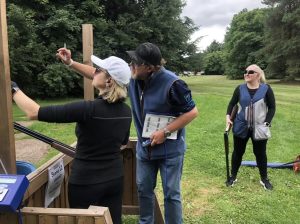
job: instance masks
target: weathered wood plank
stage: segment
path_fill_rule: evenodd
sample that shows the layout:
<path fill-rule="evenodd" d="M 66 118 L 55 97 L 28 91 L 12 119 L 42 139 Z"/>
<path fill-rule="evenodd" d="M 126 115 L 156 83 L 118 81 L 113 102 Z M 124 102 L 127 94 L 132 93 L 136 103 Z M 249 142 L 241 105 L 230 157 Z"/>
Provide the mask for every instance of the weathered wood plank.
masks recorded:
<path fill-rule="evenodd" d="M 158 224 L 163 224 L 165 223 L 163 217 L 158 201 L 156 194 L 155 195 L 155 214 L 154 212 L 155 216 L 155 223 Z"/>
<path fill-rule="evenodd" d="M 18 217 L 16 213 L 0 213 L 0 224 L 13 223 L 18 223 Z"/>
<path fill-rule="evenodd" d="M 7 30 L 6 9 L 6 1 L 2 0 L 0 4 L 0 113 L 1 117 L 0 134 L 0 158 L 2 162 L 0 164 L 0 173 L 4 173 L 6 172 L 12 174 L 16 174 L 16 160 L 15 145 L 13 124 L 12 109 L 12 99 L 11 88 L 9 59 L 8 42 Z M 2 169 L 2 163 L 4 167 Z"/>
<path fill-rule="evenodd" d="M 94 223 L 94 218 L 92 217 L 76 217 L 76 224 L 94 224 L 95 222 Z"/>
<path fill-rule="evenodd" d="M 24 207 L 21 211 L 22 211 L 22 213 L 28 215 L 26 214 L 32 215 L 36 214 L 41 215 L 51 215 L 70 216 L 104 216 L 105 212 L 109 211 L 107 207 L 97 207 L 97 209 L 81 209 L 61 208 L 53 208 L 33 207 Z"/>
<path fill-rule="evenodd" d="M 132 192 L 133 184 L 132 167 L 133 169 L 132 158 L 133 160 L 132 156 L 131 149 L 126 149 L 122 151 L 123 157 L 124 175 L 124 179 L 123 198 L 123 204 L 126 205 L 131 205 L 133 202 Z"/>
<path fill-rule="evenodd" d="M 127 215 L 139 215 L 139 206 L 133 205 L 123 205 L 122 208 L 122 214 Z"/>
<path fill-rule="evenodd" d="M 92 65 L 91 58 L 92 53 L 93 55 L 93 28 L 92 24 L 83 24 L 82 27 L 82 32 L 83 52 L 83 63 L 88 65 Z M 93 100 L 94 98 L 94 89 L 92 85 L 92 80 L 85 78 L 84 79 L 84 99 L 87 100 Z"/>
<path fill-rule="evenodd" d="M 104 223 L 107 224 L 113 224 L 110 213 L 108 207 L 104 212 L 104 213 L 103 217 L 95 217 L 95 223 L 98 224 Z M 101 207 L 97 206 L 89 206 L 89 210 L 93 210 L 97 212 Z"/>
<path fill-rule="evenodd" d="M 57 224 L 58 222 L 57 223 L 57 218 L 56 216 L 46 215 L 40 215 L 38 216 L 39 222 L 39 224 Z"/>
<path fill-rule="evenodd" d="M 39 224 L 38 222 L 38 218 L 40 218 L 36 215 L 32 215 L 28 214 L 26 215 L 22 215 L 26 218 L 24 218 L 25 222 L 23 223 L 28 224 Z"/>
<path fill-rule="evenodd" d="M 58 216 L 58 224 L 76 224 L 76 217 L 72 216 Z"/>
<path fill-rule="evenodd" d="M 109 224 L 113 222 L 108 222 L 107 222 L 104 217 L 95 217 L 94 222 L 96 224 L 108 224 L 109 223 Z"/>

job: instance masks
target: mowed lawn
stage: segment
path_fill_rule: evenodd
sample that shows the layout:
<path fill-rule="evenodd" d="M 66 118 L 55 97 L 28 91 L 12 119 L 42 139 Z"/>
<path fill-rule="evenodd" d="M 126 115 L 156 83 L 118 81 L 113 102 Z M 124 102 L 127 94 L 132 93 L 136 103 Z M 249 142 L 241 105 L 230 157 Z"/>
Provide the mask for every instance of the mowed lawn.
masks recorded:
<path fill-rule="evenodd" d="M 233 187 L 226 187 L 224 183 L 226 178 L 223 136 L 225 125 L 225 116 L 227 105 L 236 86 L 244 81 L 240 80 L 228 80 L 223 76 L 198 76 L 183 78 L 192 90 L 193 97 L 197 104 L 199 115 L 187 128 L 187 144 L 188 148 L 186 153 L 182 181 L 182 188 L 184 219 L 184 223 L 280 223 L 299 223 L 300 217 L 300 174 L 295 174 L 291 169 L 269 169 L 269 177 L 274 186 L 274 191 L 265 191 L 259 183 L 259 176 L 257 168 L 241 167 L 238 177 L 238 183 Z M 283 84 L 273 80 L 269 82 L 274 91 L 277 104 L 277 111 L 272 123 L 272 138 L 268 141 L 268 162 L 288 162 L 293 160 L 300 152 L 300 85 Z M 30 128 L 69 144 L 75 141 L 74 130 L 74 124 L 47 124 L 40 122 L 35 122 Z M 252 145 L 250 141 L 243 160 L 255 160 L 252 150 Z M 24 116 L 14 105 L 14 120 L 24 120 Z M 125 216 L 124 223 L 137 223 L 137 217 L 131 217 Z M 65 102 L 70 100 L 57 100 L 55 101 L 40 101 L 42 105 Z M 157 189 L 161 206 L 163 208 L 160 180 Z M 41 164 L 58 152 L 51 150 L 49 156 L 36 165 Z M 232 153 L 232 134 L 230 134 L 230 150 Z M 132 136 L 135 136 L 134 127 L 132 127 Z"/>

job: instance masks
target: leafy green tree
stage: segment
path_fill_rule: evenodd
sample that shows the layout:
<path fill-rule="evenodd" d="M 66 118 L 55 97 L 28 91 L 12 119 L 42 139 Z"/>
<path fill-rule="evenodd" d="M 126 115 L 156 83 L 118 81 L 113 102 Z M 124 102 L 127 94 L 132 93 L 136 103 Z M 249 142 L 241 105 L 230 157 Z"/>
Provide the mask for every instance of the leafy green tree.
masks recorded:
<path fill-rule="evenodd" d="M 265 60 L 265 56 L 260 51 L 264 46 L 264 23 L 266 16 L 267 9 L 256 9 L 248 12 L 246 8 L 239 13 L 234 16 L 232 21 L 226 33 L 225 38 L 224 50 L 225 60 L 225 73 L 228 77 L 233 79 L 242 78 L 242 71 L 250 64 L 254 63 L 260 65 L 263 69 L 266 64 Z"/>
<path fill-rule="evenodd" d="M 14 4 L 8 5 L 7 13 L 9 20 L 10 25 L 8 26 L 10 58 L 10 64 L 12 76 L 12 79 L 19 83 L 21 87 L 31 94 L 37 94 L 37 88 L 33 88 L 32 83 L 34 83 L 36 79 L 36 74 L 44 70 L 44 58 L 48 54 L 46 47 L 39 41 L 37 33 L 37 27 L 38 25 L 34 19 L 35 13 L 34 11 L 30 9 L 22 8 Z"/>
<path fill-rule="evenodd" d="M 218 42 L 215 39 L 206 49 L 203 54 L 203 66 L 205 74 L 210 75 L 220 75 L 224 73 L 224 54 L 223 50 L 224 50 L 223 44 Z"/>
<path fill-rule="evenodd" d="M 221 51 L 213 51 L 215 52 L 207 53 L 205 54 L 204 59 L 204 68 L 205 74 L 210 75 L 220 75 L 224 74 L 224 53 Z"/>
<path fill-rule="evenodd" d="M 203 52 L 207 53 L 211 53 L 217 51 L 222 51 L 224 47 L 223 48 L 223 44 L 218 42 L 215 40 L 206 48 L 207 49 Z"/>
<path fill-rule="evenodd" d="M 203 70 L 203 53 L 197 53 L 193 54 L 188 57 L 184 58 L 184 64 L 185 66 L 183 70 L 186 71 L 192 71 L 195 75 Z"/>
<path fill-rule="evenodd" d="M 150 43 L 152 41 L 157 43 L 161 47 L 163 55 L 167 61 L 167 67 L 175 71 L 177 70 L 179 73 L 180 65 L 184 55 L 189 55 L 195 51 L 196 47 L 192 46 L 187 42 L 190 36 L 196 29 L 193 24 L 191 20 L 186 19 L 184 23 L 182 21 L 180 15 L 181 14 L 183 5 L 181 0 L 171 0 L 161 1 L 157 0 L 155 1 L 151 1 L 147 1 L 147 7 L 145 10 L 145 24 L 150 24 L 147 26 L 151 26 L 153 31 L 149 39 Z M 191 45 L 194 45 L 192 42 Z"/>
<path fill-rule="evenodd" d="M 281 78 L 289 80 L 293 80 L 300 77 L 300 22 L 300 0 L 266 0 L 262 2 L 272 7 L 271 8 L 267 19 L 266 26 L 266 45 L 263 52 L 264 54 L 268 55 L 268 62 L 267 71 L 272 77 Z"/>
<path fill-rule="evenodd" d="M 155 43 L 160 47 L 167 62 L 167 67 L 175 71 L 182 71 L 186 66 L 184 57 L 196 53 L 196 41 L 189 43 L 189 37 L 197 28 L 190 18 L 180 18 L 184 3 L 180 0 L 168 0 L 164 1 L 156 0 L 147 1 L 125 0 L 58 0 L 54 1 L 44 0 L 34 0 L 30 1 L 20 0 L 9 0 L 8 5 L 8 27 L 12 73 L 12 78 L 18 82 L 22 88 L 27 88 L 31 94 L 41 97 L 46 96 L 54 97 L 79 93 L 82 85 L 77 76 L 67 71 L 61 63 L 57 63 L 54 52 L 65 44 L 72 50 L 72 54 L 75 60 L 82 61 L 82 41 L 81 26 L 84 22 L 93 24 L 94 30 L 94 54 L 102 58 L 115 55 L 125 58 L 127 57 L 126 51 L 136 48 L 138 44 L 149 41 Z"/>

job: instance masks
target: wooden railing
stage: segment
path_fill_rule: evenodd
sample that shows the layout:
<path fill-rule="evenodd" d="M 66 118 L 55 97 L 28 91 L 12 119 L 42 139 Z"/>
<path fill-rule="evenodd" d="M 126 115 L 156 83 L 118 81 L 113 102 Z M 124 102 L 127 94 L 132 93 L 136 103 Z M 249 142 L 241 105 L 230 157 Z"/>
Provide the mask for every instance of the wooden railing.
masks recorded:
<path fill-rule="evenodd" d="M 67 184 L 69 177 L 73 158 L 60 153 L 33 172 L 27 175 L 30 184 L 23 198 L 23 206 L 25 206 L 22 210 L 23 224 L 30 224 L 44 223 L 55 224 L 61 224 L 65 223 L 76 224 L 82 223 L 86 224 L 112 223 L 111 220 L 108 208 L 91 206 L 89 209 L 70 209 L 68 203 Z M 136 164 L 135 153 L 136 141 L 131 139 L 128 144 L 126 149 L 122 150 L 124 169 L 124 182 L 123 205 L 122 214 L 139 215 L 139 208 L 136 184 Z M 65 172 L 64 180 L 61 186 L 61 194 L 46 208 L 44 208 L 46 186 L 48 182 L 48 167 L 60 159 L 63 160 Z M 18 219 L 17 214 L 0 214 L 0 223 L 11 224 L 18 223 Z M 156 223 L 160 224 L 164 223 L 157 199 L 156 200 L 156 207 L 155 214 Z"/>

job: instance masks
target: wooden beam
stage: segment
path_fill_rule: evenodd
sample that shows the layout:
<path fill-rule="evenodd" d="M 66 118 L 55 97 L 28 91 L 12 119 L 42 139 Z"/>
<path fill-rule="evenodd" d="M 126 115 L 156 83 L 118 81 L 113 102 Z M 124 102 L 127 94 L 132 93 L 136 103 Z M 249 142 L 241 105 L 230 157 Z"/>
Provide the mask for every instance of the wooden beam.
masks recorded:
<path fill-rule="evenodd" d="M 108 208 L 106 207 L 99 207 L 98 205 L 97 210 L 95 206 L 93 208 L 89 209 L 80 209 L 60 208 L 52 208 L 32 207 L 25 207 L 21 210 L 23 215 L 28 214 L 48 215 L 65 216 L 104 216 L 106 212 L 107 214 Z"/>
<path fill-rule="evenodd" d="M 10 74 L 9 60 L 8 41 L 7 29 L 6 12 L 6 0 L 1 0 L 0 7 L 0 70 L 0 113 L 1 117 L 0 128 L 0 158 L 6 170 L 2 169 L 0 165 L 0 173 L 4 173 L 5 170 L 10 174 L 16 174 L 16 160 L 15 145 L 13 124 L 12 109 L 12 102 Z"/>
<path fill-rule="evenodd" d="M 93 28 L 92 24 L 83 24 L 82 27 L 82 32 L 83 52 L 83 63 L 92 66 L 91 57 L 91 56 L 93 53 Z M 84 99 L 87 100 L 93 100 L 94 98 L 94 89 L 92 86 L 92 80 L 85 78 L 84 79 Z"/>

